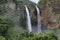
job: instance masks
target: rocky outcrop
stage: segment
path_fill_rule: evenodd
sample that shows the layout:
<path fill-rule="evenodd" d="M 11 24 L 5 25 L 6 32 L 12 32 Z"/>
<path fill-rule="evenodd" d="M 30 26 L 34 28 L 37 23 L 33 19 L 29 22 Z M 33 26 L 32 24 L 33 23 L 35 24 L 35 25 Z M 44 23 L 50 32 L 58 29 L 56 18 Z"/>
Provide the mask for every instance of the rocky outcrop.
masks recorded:
<path fill-rule="evenodd" d="M 11 18 L 15 23 L 16 24 L 25 28 L 26 28 L 26 24 L 27 26 L 26 21 L 26 15 L 25 4 L 24 6 L 23 2 L 20 2 L 16 5 L 12 0 L 8 0 L 8 1 L 5 5 L 7 9 L 7 13 L 8 12 L 6 15 L 10 17 L 11 17 Z M 34 12 L 35 12 L 35 7 L 33 5 L 29 4 L 30 5 L 27 5 L 29 9 L 30 15 L 32 20 L 32 24 L 36 25 L 34 24 L 36 24 L 36 19 L 37 21 L 36 16 Z M 34 22 L 34 20 L 35 20 L 35 21 Z"/>
<path fill-rule="evenodd" d="M 60 17 L 59 16 L 60 14 L 56 14 L 56 15 L 54 14 L 59 12 L 55 12 L 55 8 L 56 9 L 58 10 L 55 5 L 53 6 L 54 3 L 49 2 L 45 4 L 44 4 L 42 8 L 40 9 L 42 9 L 41 12 L 41 17 L 40 15 L 41 18 L 42 28 L 50 28 L 54 29 L 59 28 L 59 23 L 60 25 L 59 19 Z M 11 17 L 12 19 L 12 21 L 13 19 L 15 23 L 19 25 L 21 24 L 22 26 L 26 26 L 26 13 L 25 8 L 23 2 L 19 2 L 17 5 L 11 0 L 10 1 L 8 0 L 8 1 L 5 5 L 7 9 L 8 13 L 9 14 L 5 14 Z M 27 5 L 29 9 L 32 22 L 32 25 L 37 25 L 37 14 L 36 9 L 33 5 L 29 4 L 30 5 Z M 55 6 L 55 7 L 54 8 L 54 6 Z"/>
<path fill-rule="evenodd" d="M 54 29 L 59 28 L 59 24 L 58 24 L 56 15 L 54 14 L 52 6 L 50 6 L 51 4 L 50 3 L 46 3 L 43 7 L 42 14 L 41 12 L 41 16 L 42 20 L 41 18 L 42 26 L 44 28 L 49 28 Z"/>

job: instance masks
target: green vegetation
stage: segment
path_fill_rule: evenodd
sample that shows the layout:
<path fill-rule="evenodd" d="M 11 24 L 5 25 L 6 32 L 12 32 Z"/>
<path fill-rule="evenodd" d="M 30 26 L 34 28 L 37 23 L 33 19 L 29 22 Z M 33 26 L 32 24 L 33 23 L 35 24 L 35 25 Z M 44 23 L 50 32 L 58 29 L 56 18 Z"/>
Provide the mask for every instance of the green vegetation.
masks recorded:
<path fill-rule="evenodd" d="M 49 33 L 45 35 L 40 33 L 39 35 L 36 35 L 31 32 L 32 33 L 30 33 L 26 31 L 22 33 L 21 33 L 11 30 L 11 32 L 10 32 L 8 37 L 9 39 L 10 40 L 58 40 L 57 35 L 56 37 L 53 33 Z M 12 33 L 12 31 L 13 31 L 13 32 Z M 10 37 L 9 38 L 9 36 L 10 36 Z"/>
<path fill-rule="evenodd" d="M 16 3 L 18 3 L 23 0 L 12 0 Z"/>
<path fill-rule="evenodd" d="M 20 36 L 19 38 L 19 34 L 21 33 L 16 31 L 12 28 L 8 30 L 8 32 L 5 37 L 10 40 L 19 40 Z"/>
<path fill-rule="evenodd" d="M 14 23 L 13 25 L 12 20 L 6 17 L 0 17 L 0 32 L 7 30 L 9 28 L 14 26 Z"/>
<path fill-rule="evenodd" d="M 14 24 L 15 23 L 11 23 L 13 22 L 8 18 L 4 17 L 0 17 L 0 36 L 2 33 L 2 37 L 1 35 L 0 40 L 6 40 L 4 39 L 8 40 L 6 39 L 11 40 L 58 40 L 57 36 L 55 36 L 55 34 L 51 33 L 45 34 L 47 35 L 42 34 L 36 35 L 31 32 L 30 34 L 28 31 L 26 31 L 22 33 L 16 31 L 12 28 Z M 4 32 L 5 32 L 5 33 L 4 34 Z"/>
<path fill-rule="evenodd" d="M 20 40 L 58 40 L 56 36 L 54 35 L 52 34 L 54 33 L 49 33 L 45 35 L 41 34 L 37 35 L 32 34 L 34 33 L 29 33 L 27 32 L 22 34 L 19 36 L 23 36 L 21 37 L 22 39 Z M 28 33 L 28 34 L 27 35 L 27 33 Z"/>
<path fill-rule="evenodd" d="M 8 1 L 6 0 L 0 0 L 0 4 L 6 3 Z"/>
<path fill-rule="evenodd" d="M 46 34 L 46 35 L 41 33 L 37 35 L 36 35 L 31 32 L 32 33 L 27 32 L 29 31 L 19 32 L 13 29 L 15 28 L 13 28 L 15 25 L 13 21 L 15 21 L 10 18 L 11 17 L 6 16 L 5 18 L 4 14 L 5 15 L 6 12 L 7 14 L 7 11 L 4 4 L 7 0 L 0 0 L 0 40 L 58 40 L 58 38 L 54 33 L 50 33 Z M 22 17 L 22 15 L 20 21 L 21 23 L 19 24 L 25 28 L 26 24 L 26 15 Z M 42 0 L 38 3 L 40 6 L 46 3 L 48 1 L 46 0 Z M 37 21 L 36 19 L 32 19 L 32 24 L 36 25 Z M 21 1 L 23 1 L 21 0 L 13 0 L 16 4 L 20 2 Z M 27 5 L 29 2 L 28 0 L 26 1 L 27 0 L 23 0 Z M 21 31 L 23 30 L 18 30 Z M 32 2 L 31 1 L 31 3 L 32 3 Z"/>
<path fill-rule="evenodd" d="M 6 39 L 2 36 L 0 36 L 0 40 L 4 40 Z"/>
<path fill-rule="evenodd" d="M 7 13 L 6 9 L 4 5 L 0 5 L 0 16 L 5 14 L 6 13 Z"/>
<path fill-rule="evenodd" d="M 44 5 L 46 3 L 47 3 L 48 0 L 41 0 L 37 3 L 41 6 Z"/>
<path fill-rule="evenodd" d="M 14 23 L 13 22 L 10 18 L 11 17 L 5 16 L 5 13 L 7 13 L 4 3 L 8 0 L 0 0 L 0 40 L 7 40 L 6 36 L 8 33 L 8 31 L 9 29 L 14 27 Z"/>
<path fill-rule="evenodd" d="M 1 37 L 0 35 L 0 40 L 3 40 L 8 39 L 6 37 L 8 33 L 8 31 L 9 29 L 14 27 L 14 23 L 13 22 L 10 18 L 2 16 L 0 16 L 0 33 Z M 5 37 L 5 38 L 4 39 L 4 37 Z"/>

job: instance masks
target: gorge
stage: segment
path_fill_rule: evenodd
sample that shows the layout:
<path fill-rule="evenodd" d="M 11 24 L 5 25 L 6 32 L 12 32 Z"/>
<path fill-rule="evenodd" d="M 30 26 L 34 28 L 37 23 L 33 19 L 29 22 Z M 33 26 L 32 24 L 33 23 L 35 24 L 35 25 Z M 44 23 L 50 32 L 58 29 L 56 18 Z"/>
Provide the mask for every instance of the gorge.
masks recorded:
<path fill-rule="evenodd" d="M 57 20 L 55 19 L 54 13 L 52 14 L 52 11 L 51 10 L 52 10 L 52 7 L 51 6 L 49 6 L 51 4 L 47 3 L 42 7 L 42 9 L 39 9 L 39 7 L 41 7 L 41 6 L 38 7 L 35 3 L 33 3 L 31 1 L 28 1 L 26 2 L 26 1 L 24 3 L 21 1 L 17 3 L 17 6 L 18 6 L 16 10 L 16 5 L 15 2 L 12 1 L 12 0 L 9 0 L 6 4 L 4 4 L 8 11 L 8 13 L 6 14 L 7 16 L 11 17 L 12 20 L 15 22 L 16 26 L 15 26 L 17 29 L 14 30 L 20 30 L 20 29 L 18 29 L 18 28 L 22 27 L 23 28 L 25 27 L 26 29 L 28 29 L 28 31 L 30 31 L 30 32 L 32 31 L 33 32 L 37 34 L 37 33 L 41 33 L 41 32 L 43 33 L 46 34 L 47 32 L 56 32 L 54 31 L 55 30 L 54 28 L 56 27 L 52 25 L 56 25 L 57 27 L 56 28 L 58 28 L 59 25 L 58 24 L 57 21 L 54 22 L 52 22 L 52 19 L 54 21 L 54 20 Z M 43 10 L 41 14 L 40 11 Z M 34 26 L 34 28 L 32 28 Z M 35 30 L 34 32 L 33 30 Z M 27 4 L 27 3 L 29 3 Z M 35 23 L 37 23 L 35 24 Z M 23 25 L 21 26 L 21 25 Z M 17 27 L 19 27 L 17 28 Z M 25 5 L 26 5 L 26 6 Z M 54 17 L 53 17 L 54 16 Z M 33 20 L 33 21 L 32 21 Z M 36 27 L 35 26 L 36 26 Z M 27 27 L 27 28 L 26 27 Z M 48 28 L 49 27 L 49 28 Z M 35 29 L 36 28 L 36 29 Z M 51 29 L 52 28 L 52 29 Z"/>

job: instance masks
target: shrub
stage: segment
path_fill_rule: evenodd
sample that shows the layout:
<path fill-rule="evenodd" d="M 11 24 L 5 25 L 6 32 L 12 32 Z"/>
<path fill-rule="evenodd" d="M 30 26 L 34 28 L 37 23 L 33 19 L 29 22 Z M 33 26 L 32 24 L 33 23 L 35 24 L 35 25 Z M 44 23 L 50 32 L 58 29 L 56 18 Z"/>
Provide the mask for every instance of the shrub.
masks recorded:
<path fill-rule="evenodd" d="M 16 3 L 17 3 L 21 1 L 22 0 L 12 0 Z"/>
<path fill-rule="evenodd" d="M 10 29 L 8 33 L 7 38 L 10 40 L 58 40 L 57 35 L 56 37 L 54 33 L 49 33 L 45 35 L 41 33 L 38 35 L 33 34 L 32 32 L 30 33 L 27 31 L 26 31 L 22 33 L 15 31 L 11 29 Z"/>
<path fill-rule="evenodd" d="M 4 35 L 8 30 L 10 28 L 14 26 L 14 24 L 12 20 L 10 18 L 6 17 L 0 17 L 0 34 Z"/>
<path fill-rule="evenodd" d="M 6 33 L 6 38 L 9 40 L 19 40 L 19 38 L 20 34 L 19 36 L 20 33 L 11 28 L 10 30 L 9 28 L 7 35 Z"/>
<path fill-rule="evenodd" d="M 2 36 L 0 36 L 0 40 L 4 40 L 6 39 Z"/>
<path fill-rule="evenodd" d="M 56 37 L 54 33 L 48 33 L 47 35 L 46 33 L 45 40 L 58 40 L 57 35 Z"/>
<path fill-rule="evenodd" d="M 0 4 L 7 2 L 7 0 L 0 0 Z"/>
<path fill-rule="evenodd" d="M 44 40 L 44 34 L 40 33 L 38 36 L 38 40 Z"/>
<path fill-rule="evenodd" d="M 23 32 L 25 33 L 20 34 L 20 40 L 58 40 L 57 35 L 56 37 L 54 33 L 49 33 L 45 35 L 41 33 L 38 35 L 34 35 L 36 34 L 25 32 L 27 33 Z"/>
<path fill-rule="evenodd" d="M 7 11 L 5 7 L 5 6 L 0 4 L 0 16 L 5 14 L 6 12 L 7 14 Z"/>

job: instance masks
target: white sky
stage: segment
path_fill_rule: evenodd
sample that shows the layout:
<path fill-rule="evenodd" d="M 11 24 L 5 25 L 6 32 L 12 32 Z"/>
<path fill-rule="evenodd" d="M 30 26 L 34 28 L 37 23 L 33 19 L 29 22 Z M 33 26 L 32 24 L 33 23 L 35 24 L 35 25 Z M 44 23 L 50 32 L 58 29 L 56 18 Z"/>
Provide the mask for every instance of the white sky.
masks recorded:
<path fill-rule="evenodd" d="M 30 0 L 36 3 L 37 4 L 39 0 Z"/>

